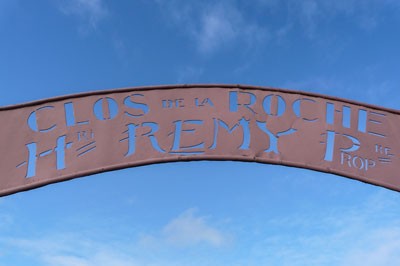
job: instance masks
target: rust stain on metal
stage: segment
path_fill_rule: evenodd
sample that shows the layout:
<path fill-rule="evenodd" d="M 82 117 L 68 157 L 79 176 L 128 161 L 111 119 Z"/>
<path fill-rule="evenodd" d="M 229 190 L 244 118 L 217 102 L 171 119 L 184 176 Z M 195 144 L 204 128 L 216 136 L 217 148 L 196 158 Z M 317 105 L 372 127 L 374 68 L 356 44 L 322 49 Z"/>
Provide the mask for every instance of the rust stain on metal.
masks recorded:
<path fill-rule="evenodd" d="M 3 196 L 53 183 L 96 173 L 129 167 L 164 162 L 198 160 L 227 160 L 252 161 L 305 168 L 336 174 L 394 190 L 400 191 L 399 161 L 400 145 L 400 115 L 398 111 L 315 94 L 277 89 L 235 85 L 179 85 L 123 89 L 74 95 L 0 108 L 0 149 L 3 154 L 0 163 L 0 195 Z"/>

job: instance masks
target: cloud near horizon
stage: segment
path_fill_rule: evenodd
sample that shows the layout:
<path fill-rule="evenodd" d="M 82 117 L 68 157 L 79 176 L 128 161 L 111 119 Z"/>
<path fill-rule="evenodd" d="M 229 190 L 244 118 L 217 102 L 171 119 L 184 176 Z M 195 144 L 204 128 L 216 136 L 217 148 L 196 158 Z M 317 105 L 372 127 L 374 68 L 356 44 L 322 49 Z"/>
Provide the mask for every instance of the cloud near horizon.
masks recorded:
<path fill-rule="evenodd" d="M 151 254 L 158 253 L 163 254 L 163 250 L 169 250 L 194 249 L 199 246 L 213 249 L 220 248 L 230 243 L 231 237 L 211 225 L 207 217 L 198 215 L 196 209 L 192 208 L 185 211 L 170 221 L 157 233 L 153 235 L 143 235 L 136 240 L 104 240 L 105 236 L 90 232 L 81 232 L 77 231 L 65 232 L 51 232 L 39 237 L 27 239 L 15 237 L 0 237 L 0 246 L 2 250 L 7 250 L 11 247 L 19 249 L 18 257 L 24 257 L 47 266 L 106 266 L 111 265 L 115 266 L 158 265 L 185 265 L 185 263 L 179 264 L 175 264 L 174 260 L 170 261 L 162 257 L 155 257 Z M 181 257 L 177 261 L 187 261 L 192 259 Z M 2 255 L 0 249 L 0 259 Z"/>
<path fill-rule="evenodd" d="M 292 213 L 283 218 L 269 219 L 262 222 L 264 228 L 254 235 L 253 228 L 246 225 L 237 224 L 232 227 L 234 221 L 230 221 L 228 234 L 217 227 L 210 217 L 199 215 L 196 209 L 187 209 L 151 234 L 143 234 L 133 238 L 117 236 L 110 239 L 101 234 L 76 231 L 48 233 L 36 238 L 26 239 L 14 237 L 0 238 L 1 249 L 4 257 L 11 246 L 19 251 L 16 256 L 26 258 L 47 266 L 104 266 L 108 265 L 127 266 L 189 265 L 224 265 L 229 260 L 234 265 L 256 266 L 261 265 L 289 265 L 293 266 L 314 265 L 328 265 L 351 266 L 355 265 L 378 266 L 396 266 L 400 258 L 400 220 L 398 204 L 399 196 L 395 193 L 389 193 L 391 197 L 383 189 L 369 197 L 367 201 L 356 207 L 336 207 L 313 213 Z M 240 242 L 232 241 L 233 233 Z M 239 248 L 242 254 L 234 255 Z M 248 244 L 245 239 L 252 239 Z M 207 258 L 203 260 L 205 253 Z"/>

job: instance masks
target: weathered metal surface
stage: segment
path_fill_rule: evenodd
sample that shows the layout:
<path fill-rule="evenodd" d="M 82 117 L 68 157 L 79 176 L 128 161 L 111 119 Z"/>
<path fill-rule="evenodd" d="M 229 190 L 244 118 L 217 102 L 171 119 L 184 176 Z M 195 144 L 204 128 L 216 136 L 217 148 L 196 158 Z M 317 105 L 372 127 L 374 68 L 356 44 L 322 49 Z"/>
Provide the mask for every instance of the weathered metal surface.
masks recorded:
<path fill-rule="evenodd" d="M 68 96 L 0 108 L 0 149 L 2 153 L 0 163 L 0 195 L 6 195 L 78 177 L 116 169 L 162 162 L 197 160 L 227 160 L 252 161 L 306 168 L 339 175 L 400 191 L 399 159 L 400 145 L 400 113 L 396 111 L 320 95 L 286 90 L 235 85 L 182 85 L 123 89 Z"/>

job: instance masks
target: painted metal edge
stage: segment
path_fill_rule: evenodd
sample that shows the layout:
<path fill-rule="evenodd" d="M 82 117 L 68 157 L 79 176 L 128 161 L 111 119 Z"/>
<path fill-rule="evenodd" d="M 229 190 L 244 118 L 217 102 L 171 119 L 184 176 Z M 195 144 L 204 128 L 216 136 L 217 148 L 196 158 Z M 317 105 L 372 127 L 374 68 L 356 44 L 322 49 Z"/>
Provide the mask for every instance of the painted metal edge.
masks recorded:
<path fill-rule="evenodd" d="M 370 108 L 384 111 L 395 114 L 400 114 L 400 110 L 393 109 L 381 106 L 361 102 L 344 98 L 326 95 L 318 93 L 287 89 L 274 87 L 234 84 L 213 84 L 178 84 L 146 86 L 130 87 L 125 87 L 119 88 L 85 92 L 65 95 L 18 104 L 0 107 L 0 111 L 9 110 L 51 102 L 77 98 L 88 96 L 103 95 L 113 93 L 122 93 L 132 91 L 154 90 L 165 89 L 165 90 L 172 89 L 197 88 L 237 88 L 245 90 L 263 90 L 279 92 L 291 94 L 301 94 L 301 95 L 314 97 L 343 102 L 344 103 L 353 104 Z"/>
<path fill-rule="evenodd" d="M 101 173 L 130 168 L 155 164 L 179 162 L 213 161 L 251 162 L 297 168 L 331 174 L 350 179 L 370 185 L 380 186 L 395 191 L 400 192 L 399 188 L 383 182 L 369 181 L 367 182 L 360 180 L 358 176 L 346 174 L 345 172 L 337 171 L 329 168 L 328 172 L 325 168 L 321 167 L 307 165 L 307 166 L 292 162 L 285 162 L 281 161 L 279 162 L 272 160 L 259 160 L 255 158 L 244 157 L 239 159 L 238 156 L 230 156 L 218 155 L 216 156 L 199 156 L 196 158 L 192 157 L 178 156 L 173 158 L 163 159 L 150 159 L 138 162 L 134 162 L 126 164 L 121 164 L 78 172 L 70 176 L 57 179 L 56 178 L 42 182 L 38 182 L 34 184 L 21 187 L 15 189 L 11 189 L 0 191 L 0 197 L 18 193 L 66 181 L 74 179 L 86 177 Z"/>

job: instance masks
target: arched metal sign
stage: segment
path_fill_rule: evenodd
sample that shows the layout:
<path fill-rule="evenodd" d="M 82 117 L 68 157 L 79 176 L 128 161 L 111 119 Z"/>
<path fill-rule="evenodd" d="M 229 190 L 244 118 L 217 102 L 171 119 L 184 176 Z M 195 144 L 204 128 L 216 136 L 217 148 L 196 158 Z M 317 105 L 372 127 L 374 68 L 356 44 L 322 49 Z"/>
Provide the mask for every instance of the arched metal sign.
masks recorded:
<path fill-rule="evenodd" d="M 0 195 L 2 196 L 74 178 L 101 172 L 135 166 L 164 162 L 198 160 L 226 160 L 249 161 L 298 167 L 336 174 L 394 190 L 400 191 L 399 161 L 400 143 L 400 112 L 383 108 L 315 94 L 277 89 L 235 85 L 184 85 L 132 88 L 106 91 L 67 96 L 7 107 L 0 108 L 0 148 L 2 155 L 0 162 Z"/>

